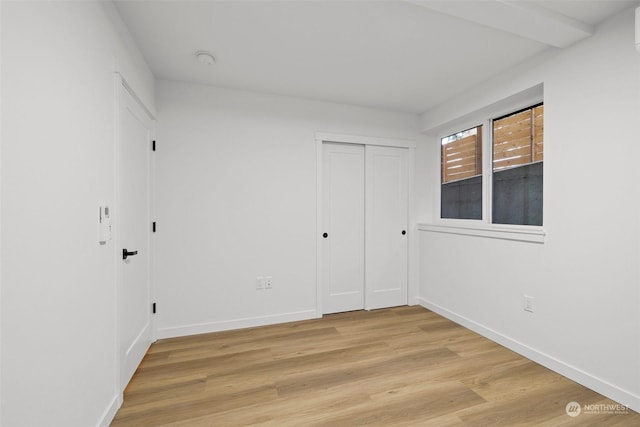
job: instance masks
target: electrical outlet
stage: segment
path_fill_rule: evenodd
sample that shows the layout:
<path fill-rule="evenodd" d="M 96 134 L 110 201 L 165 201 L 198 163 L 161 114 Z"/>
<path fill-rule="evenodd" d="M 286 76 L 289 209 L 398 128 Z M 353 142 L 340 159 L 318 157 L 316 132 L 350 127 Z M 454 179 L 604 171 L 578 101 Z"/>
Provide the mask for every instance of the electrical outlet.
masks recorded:
<path fill-rule="evenodd" d="M 265 284 L 264 277 L 262 276 L 257 276 L 256 279 L 256 290 L 261 290 L 265 288 Z"/>
<path fill-rule="evenodd" d="M 534 298 L 530 296 L 524 295 L 523 298 L 523 307 L 524 311 L 527 311 L 533 313 L 534 311 Z"/>
<path fill-rule="evenodd" d="M 272 289 L 272 276 L 267 276 L 265 282 L 265 289 Z"/>

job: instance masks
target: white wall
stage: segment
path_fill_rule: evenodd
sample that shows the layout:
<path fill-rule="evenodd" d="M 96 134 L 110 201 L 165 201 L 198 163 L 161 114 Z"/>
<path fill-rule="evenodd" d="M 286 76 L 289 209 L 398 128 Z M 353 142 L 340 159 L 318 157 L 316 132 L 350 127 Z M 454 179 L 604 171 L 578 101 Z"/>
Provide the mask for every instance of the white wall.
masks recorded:
<path fill-rule="evenodd" d="M 2 328 L 3 330 L 1 306 L 2 308 L 2 246 L 2 190 L 3 186 L 2 175 L 3 177 L 2 168 L 3 125 L 2 104 L 1 100 L 3 99 L 2 82 L 2 68 L 3 70 L 2 59 L 3 33 L 1 26 L 3 13 L 3 3 L 0 1 L 0 426 L 2 426 L 3 412 L 2 408 L 3 404 L 2 391 L 3 387 L 2 374 Z"/>
<path fill-rule="evenodd" d="M 157 217 L 158 221 L 157 247 L 158 336 L 164 337 L 314 317 L 316 305 L 316 131 L 383 137 L 418 138 L 418 116 L 407 114 L 170 82 L 160 81 L 158 85 Z M 255 279 L 259 276 L 273 276 L 273 290 L 255 291 Z"/>
<path fill-rule="evenodd" d="M 423 115 L 423 129 L 434 128 L 543 81 L 545 110 L 544 220 L 545 244 L 535 244 L 421 231 L 420 252 L 421 261 L 420 292 L 423 304 L 466 324 L 619 401 L 640 411 L 640 238 L 640 195 L 638 188 L 640 173 L 636 160 L 640 155 L 637 132 L 640 115 L 640 55 L 635 51 L 633 9 L 601 24 L 594 37 L 568 49 L 537 58 Z M 417 187 L 436 186 L 439 182 L 439 141 L 434 137 L 419 149 L 426 162 Z M 421 213 L 425 221 L 432 220 L 438 205 L 432 193 L 423 196 L 432 202 Z M 523 293 L 535 297 L 535 314 L 522 310 Z"/>
<path fill-rule="evenodd" d="M 98 203 L 114 203 L 115 165 L 114 161 L 115 85 L 114 66 L 116 62 L 140 96 L 149 104 L 153 104 L 153 77 L 133 48 L 125 44 L 126 38 L 117 33 L 112 5 L 93 2 L 2 2 L 2 136 L 1 191 L 2 201 L 1 329 L 2 426 L 89 426 L 109 422 L 117 406 L 115 324 L 115 249 L 111 243 L 100 247 L 97 241 Z"/>

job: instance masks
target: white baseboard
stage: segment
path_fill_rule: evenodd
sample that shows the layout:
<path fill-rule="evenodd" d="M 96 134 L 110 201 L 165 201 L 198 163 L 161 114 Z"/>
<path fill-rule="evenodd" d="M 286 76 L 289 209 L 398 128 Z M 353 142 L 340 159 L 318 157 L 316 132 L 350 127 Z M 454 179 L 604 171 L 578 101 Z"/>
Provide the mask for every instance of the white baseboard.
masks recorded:
<path fill-rule="evenodd" d="M 483 336 L 520 354 L 527 358 L 540 364 L 578 383 L 630 408 L 636 412 L 640 412 L 640 397 L 630 392 L 557 359 L 552 356 L 537 350 L 463 316 L 457 314 L 443 307 L 422 298 L 418 298 L 420 305 Z"/>
<path fill-rule="evenodd" d="M 199 324 L 195 324 L 166 328 L 159 328 L 156 335 L 158 339 L 177 337 L 237 329 L 283 323 L 295 321 L 306 320 L 318 317 L 315 309 L 309 310 L 271 315 L 246 318 L 234 319 Z"/>
<path fill-rule="evenodd" d="M 99 427 L 109 427 L 115 416 L 117 412 L 122 405 L 123 401 L 123 393 L 119 393 L 114 396 L 104 412 L 103 416 L 102 416 L 97 425 Z"/>

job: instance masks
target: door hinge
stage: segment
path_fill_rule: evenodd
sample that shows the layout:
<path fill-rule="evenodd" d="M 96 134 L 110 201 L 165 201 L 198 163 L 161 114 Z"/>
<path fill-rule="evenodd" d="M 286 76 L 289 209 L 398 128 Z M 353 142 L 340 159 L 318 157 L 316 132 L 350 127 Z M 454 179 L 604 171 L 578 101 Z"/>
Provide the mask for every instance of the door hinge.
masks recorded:
<path fill-rule="evenodd" d="M 152 305 L 152 314 L 156 314 L 156 304 L 155 301 Z"/>
<path fill-rule="evenodd" d="M 154 139 L 152 142 L 152 151 L 156 151 L 156 142 Z"/>
<path fill-rule="evenodd" d="M 156 222 L 154 222 L 156 221 L 152 222 L 152 232 L 154 232 L 155 234 L 156 230 Z"/>

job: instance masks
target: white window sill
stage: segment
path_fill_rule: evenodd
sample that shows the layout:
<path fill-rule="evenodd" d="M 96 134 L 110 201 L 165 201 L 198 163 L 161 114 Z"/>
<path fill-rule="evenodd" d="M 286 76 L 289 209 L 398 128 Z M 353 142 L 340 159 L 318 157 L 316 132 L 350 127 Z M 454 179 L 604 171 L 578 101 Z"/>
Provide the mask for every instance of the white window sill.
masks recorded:
<path fill-rule="evenodd" d="M 463 235 L 515 241 L 538 243 L 544 243 L 545 233 L 542 229 L 529 229 L 513 228 L 483 225 L 472 226 L 462 225 L 423 224 L 418 224 L 417 228 L 421 231 Z"/>

